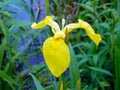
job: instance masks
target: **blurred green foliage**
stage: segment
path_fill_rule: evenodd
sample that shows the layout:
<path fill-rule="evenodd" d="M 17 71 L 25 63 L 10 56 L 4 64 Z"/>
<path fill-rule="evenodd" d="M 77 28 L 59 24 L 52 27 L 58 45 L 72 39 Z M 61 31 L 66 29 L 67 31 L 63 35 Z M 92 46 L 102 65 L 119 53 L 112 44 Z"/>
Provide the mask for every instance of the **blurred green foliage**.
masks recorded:
<path fill-rule="evenodd" d="M 45 63 L 36 64 L 37 65 L 31 65 L 27 59 L 43 53 L 38 49 L 42 47 L 35 45 L 36 48 L 32 49 L 28 49 L 32 46 L 34 46 L 34 42 L 38 42 L 43 43 L 37 37 L 46 38 L 52 35 L 48 30 L 48 27 L 44 29 L 36 31 L 32 30 L 30 26 L 37 18 L 37 10 L 35 16 L 31 9 L 26 4 L 23 0 L 0 0 L 0 89 L 3 90 L 29 90 L 27 89 L 34 90 L 59 90 L 61 79 L 63 82 L 64 90 L 119 90 L 120 76 L 119 78 L 120 72 L 120 47 L 119 43 L 120 31 L 120 15 L 119 11 L 120 1 L 114 0 L 45 0 L 46 10 L 46 14 L 55 16 L 58 23 L 61 23 L 62 18 L 65 18 L 67 24 L 73 22 L 77 22 L 79 18 L 89 22 L 97 33 L 101 34 L 102 38 L 102 41 L 98 47 L 89 39 L 84 30 L 80 29 L 76 30 L 70 34 L 69 43 L 71 54 L 71 63 L 69 68 L 61 78 L 56 78 L 52 76 L 47 67 Z M 6 7 L 11 9 L 13 2 L 19 3 L 26 11 L 31 16 L 31 20 L 18 20 L 12 16 L 14 13 L 16 16 L 23 13 L 17 13 L 3 9 Z M 24 44 L 18 49 L 20 42 L 29 36 L 30 38 Z M 17 64 L 21 69 L 23 64 L 28 67 L 20 71 L 16 66 Z M 32 6 L 35 0 L 30 0 Z M 47 31 L 46 35 L 43 34 L 44 31 Z M 35 85 L 32 85 L 34 81 Z"/>

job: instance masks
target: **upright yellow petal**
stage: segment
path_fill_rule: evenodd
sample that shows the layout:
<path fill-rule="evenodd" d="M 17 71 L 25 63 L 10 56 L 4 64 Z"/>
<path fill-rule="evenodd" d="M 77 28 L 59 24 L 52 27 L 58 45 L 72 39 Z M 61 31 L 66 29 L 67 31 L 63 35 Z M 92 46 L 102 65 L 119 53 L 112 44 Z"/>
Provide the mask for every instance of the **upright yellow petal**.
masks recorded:
<path fill-rule="evenodd" d="M 57 39 L 53 37 L 51 37 L 46 40 L 45 41 L 43 47 L 43 55 L 45 59 L 45 61 L 49 69 L 54 76 L 59 77 L 68 67 L 70 63 L 70 55 L 68 46 L 65 44 L 62 38 L 57 38 Z"/>
<path fill-rule="evenodd" d="M 47 25 L 48 25 L 54 29 L 56 31 L 54 32 L 60 31 L 59 25 L 54 21 L 53 20 L 54 16 L 46 16 L 44 20 L 43 20 L 38 23 L 33 23 L 31 26 L 32 28 L 37 29 L 43 28 Z"/>

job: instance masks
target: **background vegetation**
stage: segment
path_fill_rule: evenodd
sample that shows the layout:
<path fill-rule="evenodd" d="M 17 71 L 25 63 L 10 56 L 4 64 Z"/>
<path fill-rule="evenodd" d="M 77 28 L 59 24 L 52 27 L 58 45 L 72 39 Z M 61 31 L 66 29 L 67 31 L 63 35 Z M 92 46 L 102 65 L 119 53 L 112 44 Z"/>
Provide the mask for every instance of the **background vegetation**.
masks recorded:
<path fill-rule="evenodd" d="M 59 90 L 61 81 L 62 79 L 63 83 L 64 90 L 119 90 L 120 88 L 120 57 L 120 1 L 118 0 L 47 0 L 43 0 L 45 7 L 41 6 L 40 2 L 36 0 L 0 0 L 0 90 L 37 90 Z M 52 36 L 52 34 L 49 27 L 36 31 L 31 29 L 31 23 L 39 21 L 41 16 L 45 16 L 45 14 L 41 14 L 43 7 L 45 10 L 47 15 L 54 15 L 57 22 L 61 25 L 62 18 L 66 18 L 66 25 L 72 22 L 76 22 L 79 18 L 89 22 L 97 33 L 101 34 L 102 38 L 102 41 L 98 47 L 89 39 L 84 30 L 80 29 L 76 30 L 70 34 L 69 43 L 70 50 L 71 56 L 71 63 L 68 69 L 64 74 L 60 80 L 60 78 L 56 78 L 52 76 L 47 67 L 42 56 L 42 46 L 43 42 L 47 37 Z M 19 17 L 21 14 L 22 18 Z M 26 3 L 29 2 L 29 5 Z M 24 14 L 23 12 L 27 12 Z M 17 9 L 17 11 L 14 10 Z"/>

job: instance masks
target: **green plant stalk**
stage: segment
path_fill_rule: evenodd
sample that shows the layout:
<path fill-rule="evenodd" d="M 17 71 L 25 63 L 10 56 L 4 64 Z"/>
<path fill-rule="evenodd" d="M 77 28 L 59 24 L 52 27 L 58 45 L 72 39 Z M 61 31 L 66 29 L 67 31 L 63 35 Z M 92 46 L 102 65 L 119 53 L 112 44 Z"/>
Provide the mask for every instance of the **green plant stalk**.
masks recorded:
<path fill-rule="evenodd" d="M 116 34 L 116 39 L 115 52 L 115 90 L 119 90 L 120 88 L 120 84 L 119 86 L 120 82 L 120 40 L 119 42 L 120 36 L 120 26 L 118 26 Z M 120 24 L 120 23 L 119 22 L 119 24 Z"/>
<path fill-rule="evenodd" d="M 120 0 L 117 0 L 117 4 L 118 16 L 118 25 L 116 33 L 116 39 L 115 52 L 115 90 L 120 90 L 120 40 L 119 42 L 120 36 Z"/>
<path fill-rule="evenodd" d="M 47 15 L 50 15 L 50 0 L 45 0 L 46 10 Z"/>
<path fill-rule="evenodd" d="M 61 79 L 60 86 L 62 82 L 63 84 L 63 90 L 67 90 L 67 86 L 66 86 L 64 74 L 61 75 Z"/>
<path fill-rule="evenodd" d="M 115 53 L 115 90 L 119 90 L 120 88 L 120 40 L 119 42 L 120 36 L 120 27 L 119 25 L 117 32 L 117 33 L 116 37 L 117 35 L 116 40 Z"/>
<path fill-rule="evenodd" d="M 120 88 L 120 84 L 119 86 L 120 82 L 120 48 L 116 47 L 115 48 L 115 90 L 119 90 Z"/>

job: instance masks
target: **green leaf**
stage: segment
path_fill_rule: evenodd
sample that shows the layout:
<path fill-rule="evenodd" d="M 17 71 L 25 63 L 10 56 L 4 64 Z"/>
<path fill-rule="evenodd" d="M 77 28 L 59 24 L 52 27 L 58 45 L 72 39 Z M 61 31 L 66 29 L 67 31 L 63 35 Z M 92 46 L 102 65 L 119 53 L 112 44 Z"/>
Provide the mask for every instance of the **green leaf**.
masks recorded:
<path fill-rule="evenodd" d="M 99 72 L 112 76 L 112 74 L 108 71 L 103 69 L 92 67 L 88 67 L 89 69 Z"/>
<path fill-rule="evenodd" d="M 6 41 L 5 38 L 0 46 L 0 53 L 1 51 L 0 56 L 0 70 L 1 68 L 1 67 L 4 55 L 6 47 Z"/>
<path fill-rule="evenodd" d="M 5 41 L 6 39 L 7 49 L 6 47 L 7 50 L 6 51 L 8 52 L 7 56 L 8 54 L 8 58 L 9 62 L 7 64 L 9 63 L 10 67 L 9 69 L 8 67 L 8 70 L 6 72 L 12 75 L 13 62 L 12 64 L 11 60 L 12 56 L 11 55 L 11 43 L 9 39 L 9 35 L 7 26 L 5 21 L 3 20 L 5 19 L 1 20 L 0 19 L 0 23 L 2 30 L 2 31 L 4 35 Z"/>
<path fill-rule="evenodd" d="M 33 74 L 29 73 L 33 79 L 36 87 L 37 89 L 38 90 L 44 90 L 44 89 L 38 80 Z"/>
<path fill-rule="evenodd" d="M 0 2 L 0 8 L 2 8 L 6 6 L 8 7 L 8 5 L 14 2 L 19 1 L 17 0 L 6 0 L 2 2 Z"/>
<path fill-rule="evenodd" d="M 79 70 L 77 63 L 77 61 L 73 48 L 69 42 L 70 53 L 71 59 L 69 68 L 70 72 L 71 83 L 71 87 L 74 89 L 75 89 L 77 84 L 80 79 L 80 75 Z M 78 85 L 78 87 L 79 87 L 79 86 Z"/>
<path fill-rule="evenodd" d="M 101 26 L 106 29 L 109 30 L 110 27 L 109 24 L 104 22 L 105 23 L 100 23 Z"/>
<path fill-rule="evenodd" d="M 41 65 L 34 65 L 32 69 L 32 73 L 36 74 L 37 73 L 42 72 L 46 67 L 47 66 L 43 64 Z"/>
<path fill-rule="evenodd" d="M 19 84 L 17 82 L 4 72 L 2 71 L 0 71 L 0 77 L 5 81 L 13 88 L 13 84 L 19 86 Z"/>
<path fill-rule="evenodd" d="M 13 18 L 12 17 L 10 13 L 6 11 L 1 11 L 0 9 L 0 14 L 3 14 L 1 15 L 5 16 L 9 18 Z"/>
<path fill-rule="evenodd" d="M 78 5 L 83 8 L 93 13 L 94 11 L 95 10 L 91 7 L 87 5 L 83 4 L 81 4 L 79 3 Z"/>
<path fill-rule="evenodd" d="M 12 64 L 21 54 L 29 45 L 32 41 L 32 39 L 31 39 L 25 44 L 26 45 L 22 47 L 21 50 L 14 55 L 11 60 Z M 10 63 L 7 63 L 6 67 L 5 65 L 5 72 L 7 72 L 10 66 Z"/>
<path fill-rule="evenodd" d="M 21 26 L 25 26 L 30 25 L 33 23 L 30 21 L 16 21 L 15 24 L 12 25 L 9 30 L 10 33 L 14 33 L 16 31 L 13 31 L 17 29 Z"/>
<path fill-rule="evenodd" d="M 100 82 L 101 86 L 109 87 L 111 85 L 106 81 L 102 81 L 104 82 Z"/>

